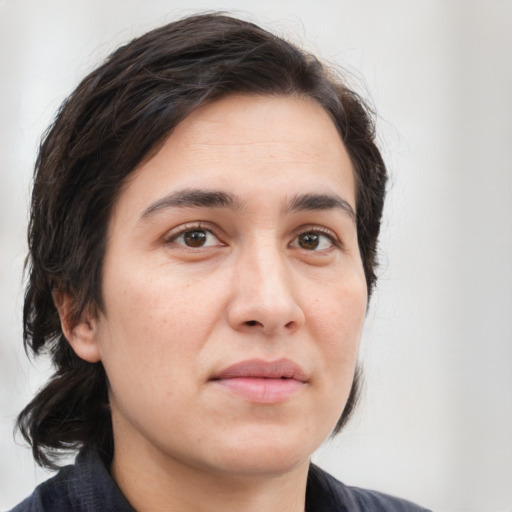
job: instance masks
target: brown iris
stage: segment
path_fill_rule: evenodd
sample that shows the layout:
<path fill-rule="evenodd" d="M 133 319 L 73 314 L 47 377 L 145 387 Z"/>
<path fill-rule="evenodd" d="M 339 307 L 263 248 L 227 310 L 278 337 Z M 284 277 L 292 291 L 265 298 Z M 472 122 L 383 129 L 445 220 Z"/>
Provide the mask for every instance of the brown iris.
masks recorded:
<path fill-rule="evenodd" d="M 307 250 L 313 250 L 317 248 L 319 244 L 320 238 L 318 234 L 311 232 L 303 233 L 298 237 L 298 242 L 300 247 Z"/>
<path fill-rule="evenodd" d="M 207 237 L 207 233 L 203 230 L 191 230 L 184 233 L 183 238 L 186 245 L 190 247 L 199 247 L 203 246 L 206 241 Z"/>

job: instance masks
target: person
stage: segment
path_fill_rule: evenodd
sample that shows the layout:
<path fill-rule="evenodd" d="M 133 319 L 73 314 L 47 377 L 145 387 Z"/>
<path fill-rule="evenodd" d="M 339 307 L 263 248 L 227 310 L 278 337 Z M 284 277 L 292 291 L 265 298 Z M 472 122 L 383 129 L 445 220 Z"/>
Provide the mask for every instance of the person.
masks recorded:
<path fill-rule="evenodd" d="M 381 493 L 346 486 L 309 462 L 313 452 L 329 435 L 339 433 L 356 404 L 358 387 L 357 352 L 364 318 L 376 277 L 376 250 L 387 179 L 386 168 L 375 142 L 372 114 L 361 98 L 315 57 L 251 23 L 218 13 L 191 16 L 151 31 L 120 48 L 81 82 L 64 104 L 43 140 L 36 164 L 29 228 L 28 280 L 24 309 L 24 338 L 28 351 L 51 353 L 56 373 L 20 414 L 17 425 L 41 466 L 57 469 L 60 454 L 79 450 L 76 461 L 36 488 L 14 511 L 164 511 L 264 511 L 420 511 L 419 506 Z"/>

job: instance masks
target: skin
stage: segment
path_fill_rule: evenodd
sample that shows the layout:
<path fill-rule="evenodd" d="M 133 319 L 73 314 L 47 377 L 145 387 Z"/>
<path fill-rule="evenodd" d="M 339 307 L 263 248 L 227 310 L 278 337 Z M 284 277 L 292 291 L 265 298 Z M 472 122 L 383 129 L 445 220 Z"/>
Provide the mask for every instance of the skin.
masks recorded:
<path fill-rule="evenodd" d="M 90 362 L 102 361 L 109 379 L 115 446 L 112 473 L 126 497 L 137 510 L 210 511 L 303 510 L 307 471 L 311 454 L 325 440 L 341 415 L 350 391 L 366 307 L 367 293 L 354 220 L 350 210 L 355 210 L 355 184 L 350 160 L 332 121 L 322 107 L 309 98 L 234 95 L 201 107 L 184 120 L 155 154 L 132 174 L 113 208 L 103 272 L 104 311 L 97 317 L 84 316 L 75 326 L 65 320 L 73 299 L 65 295 L 56 297 L 66 336 L 79 356 Z M 212 379 L 228 366 L 245 360 L 275 361 L 285 358 L 300 366 L 305 377 L 293 393 L 267 403 L 240 394 Z M 183 191 L 223 192 L 233 199 L 232 204 L 189 205 Z M 340 198 L 337 204 L 314 209 L 310 203 L 292 209 L 293 197 L 313 194 Z M 189 246 L 194 237 L 203 239 L 203 245 Z M 184 204 L 176 205 L 177 193 Z"/>

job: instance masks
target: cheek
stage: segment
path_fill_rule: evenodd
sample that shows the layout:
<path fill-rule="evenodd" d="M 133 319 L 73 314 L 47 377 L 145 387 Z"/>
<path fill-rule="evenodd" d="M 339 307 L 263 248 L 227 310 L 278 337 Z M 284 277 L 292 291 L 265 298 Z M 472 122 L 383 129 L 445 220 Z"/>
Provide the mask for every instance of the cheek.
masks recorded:
<path fill-rule="evenodd" d="M 310 308 L 315 311 L 310 314 L 310 329 L 315 331 L 315 337 L 319 346 L 323 353 L 323 358 L 326 370 L 336 380 L 348 380 L 351 385 L 352 373 L 356 363 L 359 344 L 366 312 L 367 298 L 365 281 L 357 276 L 351 279 L 331 285 L 323 289 L 323 293 L 310 304 Z"/>
<path fill-rule="evenodd" d="M 104 296 L 107 307 L 100 348 L 103 361 L 108 373 L 109 366 L 130 368 L 133 376 L 144 374 L 154 376 L 153 380 L 166 377 L 172 371 L 175 376 L 177 372 L 184 373 L 206 341 L 213 324 L 220 314 L 218 295 L 211 292 L 212 286 L 203 287 L 201 279 L 194 282 L 180 278 L 178 273 L 171 273 L 161 269 L 156 277 L 153 273 L 141 271 L 133 272 L 119 267 L 110 269 L 109 280 L 104 283 Z"/>
<path fill-rule="evenodd" d="M 152 279 L 142 273 L 125 277 L 117 272 L 106 286 L 105 302 L 108 306 L 105 321 L 100 328 L 100 354 L 109 380 L 112 405 L 133 423 L 143 427 L 141 418 L 145 417 L 165 420 L 167 413 L 161 412 L 161 403 L 172 403 L 179 407 L 181 403 L 180 392 L 193 389 L 194 383 L 189 376 L 195 375 L 197 356 L 204 342 L 204 319 L 199 321 L 195 312 L 198 302 L 194 301 L 188 285 L 178 290 L 165 279 Z"/>
<path fill-rule="evenodd" d="M 310 314 L 309 332 L 315 344 L 316 360 L 320 362 L 314 385 L 318 392 L 316 404 L 317 417 L 321 419 L 319 429 L 324 437 L 328 436 L 338 421 L 346 404 L 352 386 L 357 359 L 359 343 L 366 311 L 366 288 L 364 279 L 356 279 L 332 281 L 330 285 L 321 289 L 321 293 L 309 303 Z"/>

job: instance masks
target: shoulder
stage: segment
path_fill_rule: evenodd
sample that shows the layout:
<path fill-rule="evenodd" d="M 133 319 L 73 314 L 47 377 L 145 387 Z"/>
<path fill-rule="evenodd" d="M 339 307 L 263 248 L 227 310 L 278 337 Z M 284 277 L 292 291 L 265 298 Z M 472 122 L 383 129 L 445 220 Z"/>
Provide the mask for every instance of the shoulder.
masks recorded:
<path fill-rule="evenodd" d="M 307 512 L 332 512 L 336 511 L 343 512 L 361 512 L 370 510 L 374 512 L 428 512 L 428 509 L 423 508 L 408 501 L 375 491 L 347 486 L 316 466 L 312 465 L 308 479 L 307 504 Z"/>
<path fill-rule="evenodd" d="M 77 457 L 75 464 L 63 468 L 53 477 L 39 485 L 30 496 L 9 512 L 59 512 L 63 511 L 72 512 L 134 512 L 134 510 L 126 500 L 111 476 L 106 466 L 98 454 L 84 449 Z"/>
<path fill-rule="evenodd" d="M 71 487 L 74 479 L 74 466 L 66 466 L 60 470 L 58 474 L 42 483 L 38 486 L 30 496 L 13 508 L 10 512 L 43 512 L 57 510 L 73 510 Z"/>
<path fill-rule="evenodd" d="M 379 492 L 353 487 L 348 488 L 353 495 L 355 499 L 362 508 L 360 510 L 368 510 L 368 506 L 372 510 L 378 511 L 403 512 L 429 512 L 428 509 L 419 506 L 409 501 L 405 500 Z"/>

